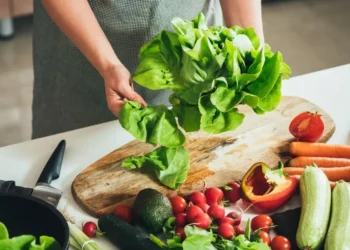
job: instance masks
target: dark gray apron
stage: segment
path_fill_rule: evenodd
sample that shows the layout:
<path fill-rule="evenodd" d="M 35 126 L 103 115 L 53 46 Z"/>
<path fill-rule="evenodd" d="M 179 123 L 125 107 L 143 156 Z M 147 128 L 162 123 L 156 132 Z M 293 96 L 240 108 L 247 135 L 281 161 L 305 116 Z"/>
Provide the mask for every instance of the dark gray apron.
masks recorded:
<path fill-rule="evenodd" d="M 97 71 L 71 42 L 63 34 L 52 21 L 45 11 L 39 0 L 34 0 L 33 58 L 34 62 L 34 87 L 32 133 L 33 139 L 110 121 L 117 119 L 109 110 L 106 103 L 103 80 Z M 189 20 L 193 19 L 199 12 L 203 12 L 207 17 L 208 25 L 222 24 L 222 15 L 219 0 L 102 0 L 90 0 L 89 3 L 99 22 L 119 58 L 132 75 L 137 65 L 137 58 L 140 47 L 150 39 L 164 29 L 172 30 L 171 21 L 176 16 Z M 141 94 L 149 105 L 161 104 L 168 104 L 168 91 L 150 91 L 134 83 L 135 90 Z"/>

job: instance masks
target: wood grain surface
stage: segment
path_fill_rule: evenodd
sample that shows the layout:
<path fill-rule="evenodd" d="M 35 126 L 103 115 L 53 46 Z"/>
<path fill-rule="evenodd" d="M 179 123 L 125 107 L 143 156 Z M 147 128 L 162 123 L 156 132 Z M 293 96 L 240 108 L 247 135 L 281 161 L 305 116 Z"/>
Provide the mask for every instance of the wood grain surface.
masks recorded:
<path fill-rule="evenodd" d="M 187 195 L 195 191 L 203 189 L 204 185 L 209 186 L 221 186 L 233 180 L 240 180 L 249 168 L 256 162 L 264 162 L 272 167 L 276 167 L 279 160 L 289 160 L 288 149 L 289 143 L 295 139 L 289 132 L 289 124 L 294 117 L 304 111 L 316 111 L 322 115 L 325 123 L 325 131 L 323 137 L 318 141 L 325 142 L 334 134 L 335 124 L 331 117 L 320 108 L 307 100 L 296 97 L 289 97 L 285 96 L 276 110 L 262 115 L 257 115 L 248 106 L 242 106 L 238 109 L 246 116 L 243 125 L 236 130 L 215 135 L 200 132 L 186 133 L 187 141 L 185 146 L 189 152 L 190 158 L 190 167 L 186 181 L 176 190 L 169 189 L 163 185 L 152 175 L 144 173 L 142 169 L 132 170 L 119 167 L 121 163 L 126 157 L 143 155 L 153 150 L 153 146 L 135 140 L 117 149 L 89 166 L 76 177 L 72 184 L 72 195 L 81 208 L 93 216 L 97 217 L 103 214 L 113 212 L 117 204 L 131 204 L 139 191 L 145 188 L 153 188 L 169 196 L 176 195 Z"/>

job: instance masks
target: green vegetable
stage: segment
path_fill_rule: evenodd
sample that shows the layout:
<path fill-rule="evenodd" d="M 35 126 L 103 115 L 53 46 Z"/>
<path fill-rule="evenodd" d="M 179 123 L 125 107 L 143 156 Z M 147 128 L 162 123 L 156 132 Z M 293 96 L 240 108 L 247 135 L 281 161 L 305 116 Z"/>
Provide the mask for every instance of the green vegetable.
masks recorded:
<path fill-rule="evenodd" d="M 212 232 L 209 232 L 205 230 L 199 228 L 195 226 L 186 226 L 184 230 L 185 230 L 186 239 L 182 242 L 183 250 L 215 250 L 215 248 L 211 243 L 215 241 L 215 239 Z"/>
<path fill-rule="evenodd" d="M 140 191 L 135 199 L 132 211 L 136 225 L 140 226 L 147 231 L 151 233 L 157 233 L 161 232 L 165 223 L 169 218 L 173 216 L 172 206 L 169 199 L 161 193 L 156 190 L 149 188 L 147 188 Z"/>
<path fill-rule="evenodd" d="M 62 248 L 59 244 L 54 238 L 46 236 L 41 236 L 39 239 L 39 244 L 40 245 L 36 244 L 36 237 L 31 235 L 24 235 L 11 238 L 9 238 L 9 235 L 6 226 L 2 223 L 0 221 L 0 249 L 7 250 L 59 250 Z"/>
<path fill-rule="evenodd" d="M 126 167 L 134 169 L 137 168 L 146 168 L 146 169 L 154 172 L 161 183 L 168 187 L 173 189 L 177 188 L 180 184 L 184 182 L 186 178 L 189 166 L 189 157 L 188 153 L 182 145 L 181 147 L 173 148 L 160 147 L 149 153 L 143 156 L 134 157 L 126 158 L 122 163 L 121 167 Z"/>
<path fill-rule="evenodd" d="M 98 244 L 97 243 L 93 241 L 87 236 L 74 224 L 69 221 L 67 221 L 69 227 L 70 235 L 70 244 L 79 249 L 82 249 L 84 245 L 84 250 L 102 250 L 102 248 L 98 246 Z"/>
<path fill-rule="evenodd" d="M 98 221 L 98 225 L 101 230 L 106 233 L 106 237 L 118 247 L 121 249 L 126 250 L 144 249 L 151 250 L 159 250 L 163 249 L 158 246 L 151 240 L 149 235 L 146 234 L 142 231 L 119 218 L 111 214 L 107 214 L 100 217 Z"/>
<path fill-rule="evenodd" d="M 182 153 L 174 155 L 180 158 L 185 154 L 181 147 L 185 144 L 185 137 L 178 125 L 186 132 L 194 132 L 200 130 L 208 133 L 215 134 L 234 130 L 243 124 L 245 115 L 238 111 L 238 105 L 249 105 L 257 115 L 272 111 L 279 105 L 281 98 L 282 79 L 287 79 L 291 71 L 288 65 L 284 62 L 280 52 L 273 53 L 269 44 L 261 45 L 258 37 L 252 28 L 243 29 L 237 26 L 229 28 L 222 26 L 207 27 L 204 14 L 200 13 L 192 21 L 184 20 L 178 17 L 172 20 L 173 31 L 164 30 L 143 45 L 139 53 L 139 62 L 132 79 L 138 84 L 148 89 L 155 90 L 169 89 L 173 92 L 169 98 L 172 107 L 171 111 L 163 105 L 144 108 L 139 104 L 134 102 L 126 102 L 120 113 L 119 118 L 121 125 L 140 141 L 162 146 L 168 148 L 180 148 Z M 168 166 L 168 158 L 159 159 L 161 152 L 156 150 L 143 157 L 129 158 L 123 163 L 123 167 L 139 168 L 148 165 L 157 172 L 157 176 L 163 184 L 171 188 L 176 188 L 185 181 L 188 167 L 184 165 L 188 160 L 187 153 L 185 161 L 172 159 L 171 163 L 181 164 Z"/>
<path fill-rule="evenodd" d="M 141 104 L 131 101 L 127 101 L 121 110 L 119 115 L 120 125 L 128 131 L 139 140 L 145 142 L 163 145 L 170 148 L 177 147 L 183 145 L 185 141 L 185 137 L 182 132 L 178 129 L 175 118 L 170 110 L 166 106 L 162 105 L 151 107 L 142 108 Z"/>
<path fill-rule="evenodd" d="M 350 189 L 349 184 L 343 181 L 341 181 L 336 184 L 332 193 L 332 204 L 330 224 L 328 230 L 326 237 L 325 246 L 325 250 L 337 250 L 350 249 Z"/>
<path fill-rule="evenodd" d="M 296 238 L 297 244 L 300 249 L 310 250 L 319 249 L 323 245 L 329 222 L 331 207 L 331 188 L 327 177 L 322 170 L 314 166 L 310 167 L 308 165 L 305 169 L 301 177 L 300 182 L 301 206 L 301 216 L 299 222 Z"/>

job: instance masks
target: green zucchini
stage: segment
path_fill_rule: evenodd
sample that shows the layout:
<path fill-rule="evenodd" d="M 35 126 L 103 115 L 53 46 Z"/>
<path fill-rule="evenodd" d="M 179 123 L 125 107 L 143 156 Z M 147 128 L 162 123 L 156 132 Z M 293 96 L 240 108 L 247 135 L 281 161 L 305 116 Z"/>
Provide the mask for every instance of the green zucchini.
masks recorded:
<path fill-rule="evenodd" d="M 339 181 L 336 185 L 333 191 L 332 196 L 332 209 L 330 223 L 326 238 L 325 246 L 325 250 L 350 250 L 350 185 L 343 181 Z"/>
<path fill-rule="evenodd" d="M 163 250 L 150 239 L 150 235 L 145 233 L 137 228 L 111 214 L 107 214 L 100 217 L 98 221 L 98 225 L 101 231 L 103 231 L 109 240 L 122 250 L 134 250 L 138 249 L 157 250 Z"/>
<path fill-rule="evenodd" d="M 308 250 L 316 250 L 323 246 L 329 222 L 331 207 L 331 191 L 330 184 L 327 177 L 321 169 L 313 166 L 309 166 L 305 168 L 300 180 L 301 211 L 301 215 L 298 226 L 296 238 L 297 245 L 299 249 Z"/>

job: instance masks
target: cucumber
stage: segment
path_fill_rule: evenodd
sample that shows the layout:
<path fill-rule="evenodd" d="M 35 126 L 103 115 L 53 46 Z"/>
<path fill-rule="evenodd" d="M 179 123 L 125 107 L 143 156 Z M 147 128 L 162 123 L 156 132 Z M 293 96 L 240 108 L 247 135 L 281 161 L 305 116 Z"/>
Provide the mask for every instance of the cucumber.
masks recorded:
<path fill-rule="evenodd" d="M 331 191 L 330 184 L 327 177 L 321 169 L 313 166 L 309 166 L 305 168 L 300 180 L 301 211 L 301 215 L 298 226 L 296 237 L 296 242 L 299 249 L 308 250 L 313 250 L 318 249 L 323 246 L 329 222 L 331 207 Z"/>
<path fill-rule="evenodd" d="M 325 250 L 350 250 L 350 185 L 343 181 L 339 181 L 336 185 L 333 191 L 332 196 L 332 209 L 330 223 L 327 234 L 326 239 L 325 246 Z"/>
<path fill-rule="evenodd" d="M 147 234 L 135 227 L 111 214 L 107 214 L 100 217 L 98 221 L 98 225 L 101 231 L 105 232 L 105 234 L 109 240 L 122 250 L 134 250 L 138 249 L 157 250 L 163 250 L 151 240 L 148 234 Z"/>

